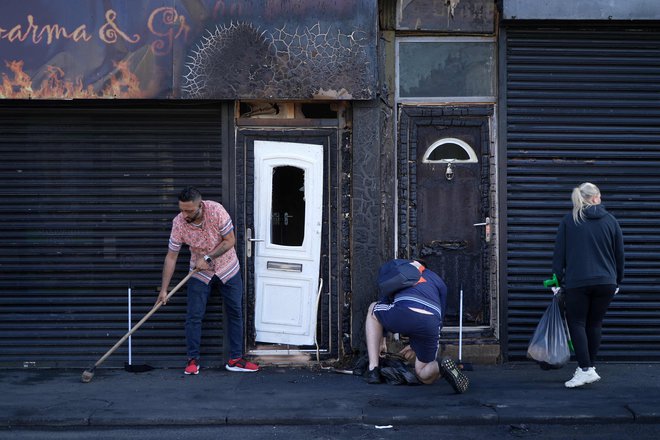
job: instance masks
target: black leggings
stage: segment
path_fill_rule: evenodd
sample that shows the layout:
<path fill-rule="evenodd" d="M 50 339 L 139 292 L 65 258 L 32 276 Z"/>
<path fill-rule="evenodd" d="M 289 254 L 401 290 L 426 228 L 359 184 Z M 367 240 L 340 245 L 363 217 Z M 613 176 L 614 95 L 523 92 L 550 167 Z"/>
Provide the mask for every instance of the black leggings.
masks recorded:
<path fill-rule="evenodd" d="M 614 296 L 616 285 L 596 285 L 577 288 L 567 289 L 565 294 L 566 308 L 566 316 L 578 364 L 580 368 L 594 367 L 594 363 L 601 341 L 602 322 L 610 303 Z"/>

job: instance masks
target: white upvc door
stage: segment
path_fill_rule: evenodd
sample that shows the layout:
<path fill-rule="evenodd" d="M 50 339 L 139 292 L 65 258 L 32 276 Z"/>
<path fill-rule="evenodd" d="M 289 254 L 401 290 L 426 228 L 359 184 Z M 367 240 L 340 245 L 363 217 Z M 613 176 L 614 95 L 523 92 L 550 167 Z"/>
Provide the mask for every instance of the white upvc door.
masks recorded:
<path fill-rule="evenodd" d="M 255 284 L 255 316 L 256 340 L 262 342 L 297 345 L 313 345 L 315 340 L 323 207 L 323 145 L 288 142 L 254 141 L 254 236 L 251 241 L 254 246 Z"/>

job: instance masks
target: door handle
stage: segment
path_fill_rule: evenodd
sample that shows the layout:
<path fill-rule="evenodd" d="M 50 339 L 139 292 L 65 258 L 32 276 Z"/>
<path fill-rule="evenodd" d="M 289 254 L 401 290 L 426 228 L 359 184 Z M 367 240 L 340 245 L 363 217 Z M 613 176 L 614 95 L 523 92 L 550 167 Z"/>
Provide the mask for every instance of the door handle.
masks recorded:
<path fill-rule="evenodd" d="M 480 223 L 476 223 L 472 225 L 474 226 L 482 226 L 489 225 L 490 223 L 490 217 L 486 217 L 485 222 Z"/>
<path fill-rule="evenodd" d="M 490 242 L 491 236 L 491 222 L 490 217 L 486 217 L 485 222 L 472 224 L 474 225 L 472 226 L 485 226 L 485 240 L 487 243 Z"/>
<path fill-rule="evenodd" d="M 247 241 L 246 245 L 247 251 L 246 249 L 247 256 L 248 258 L 252 256 L 252 243 L 255 242 L 264 242 L 264 239 L 260 239 L 252 238 L 252 232 L 251 228 L 247 228 Z"/>

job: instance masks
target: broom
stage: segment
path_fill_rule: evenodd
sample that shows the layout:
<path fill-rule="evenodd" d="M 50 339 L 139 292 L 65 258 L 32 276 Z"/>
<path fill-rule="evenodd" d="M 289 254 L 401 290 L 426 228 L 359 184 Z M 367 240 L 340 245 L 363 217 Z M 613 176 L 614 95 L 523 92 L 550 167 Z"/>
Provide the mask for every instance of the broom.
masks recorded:
<path fill-rule="evenodd" d="M 99 366 L 118 348 L 145 322 L 163 305 L 163 301 L 158 301 L 150 311 L 129 331 L 109 350 L 90 368 L 86 369 L 82 374 L 81 379 L 82 383 L 88 383 L 93 379 L 95 370 Z M 197 272 L 197 269 L 188 273 L 188 275 L 173 289 L 167 294 L 166 301 L 185 284 L 193 274 Z"/>

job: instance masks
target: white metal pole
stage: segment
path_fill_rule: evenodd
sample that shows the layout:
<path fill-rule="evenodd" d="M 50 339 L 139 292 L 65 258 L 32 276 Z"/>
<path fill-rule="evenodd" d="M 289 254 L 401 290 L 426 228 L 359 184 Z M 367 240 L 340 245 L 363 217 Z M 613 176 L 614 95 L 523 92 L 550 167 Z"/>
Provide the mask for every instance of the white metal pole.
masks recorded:
<path fill-rule="evenodd" d="M 463 292 L 462 285 L 460 290 L 459 311 L 459 360 L 463 361 L 462 360 L 462 337 L 463 315 Z"/>
<path fill-rule="evenodd" d="M 130 331 L 132 327 L 131 322 L 131 300 L 132 292 L 131 285 L 129 282 L 128 291 L 128 330 Z M 128 364 L 132 366 L 132 344 L 131 335 L 129 335 L 128 340 Z"/>

